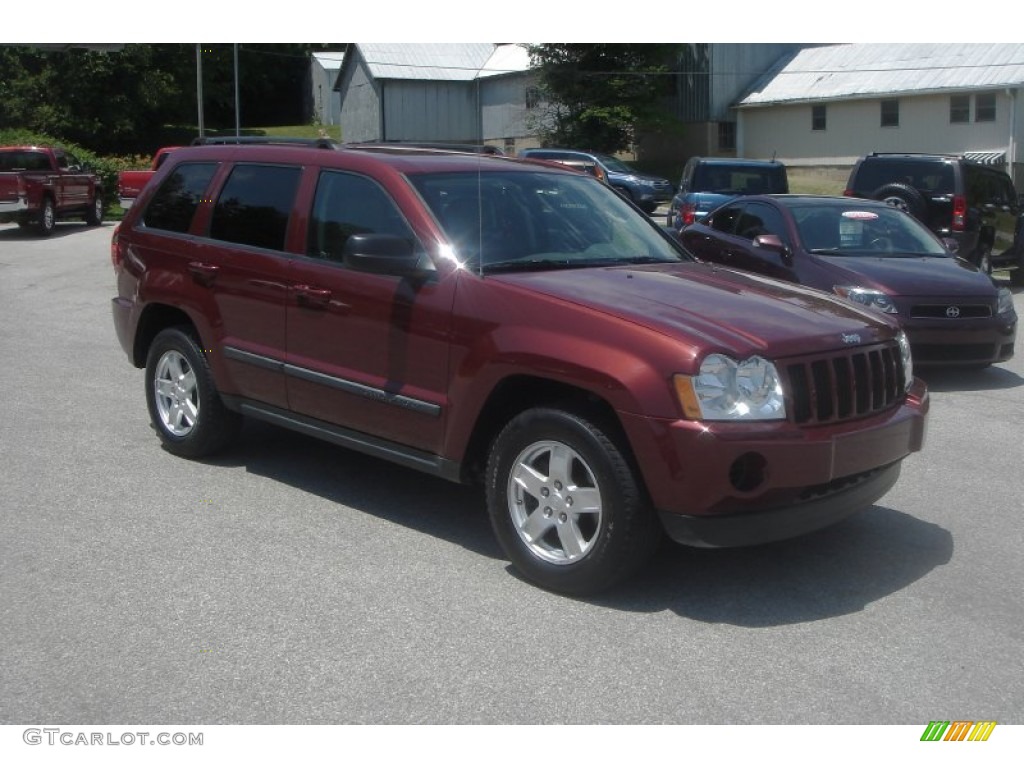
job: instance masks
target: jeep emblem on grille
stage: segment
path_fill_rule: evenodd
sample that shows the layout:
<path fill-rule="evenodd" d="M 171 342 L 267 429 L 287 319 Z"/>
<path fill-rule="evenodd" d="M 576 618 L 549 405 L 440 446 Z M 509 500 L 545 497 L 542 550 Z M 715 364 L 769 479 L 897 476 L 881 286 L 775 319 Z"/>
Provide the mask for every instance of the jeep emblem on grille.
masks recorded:
<path fill-rule="evenodd" d="M 861 343 L 861 338 L 859 334 L 841 334 L 841 338 L 844 343 L 849 344 Z"/>
<path fill-rule="evenodd" d="M 954 305 L 954 306 L 948 306 L 945 312 L 947 318 L 954 319 L 959 317 L 961 312 L 959 307 Z"/>

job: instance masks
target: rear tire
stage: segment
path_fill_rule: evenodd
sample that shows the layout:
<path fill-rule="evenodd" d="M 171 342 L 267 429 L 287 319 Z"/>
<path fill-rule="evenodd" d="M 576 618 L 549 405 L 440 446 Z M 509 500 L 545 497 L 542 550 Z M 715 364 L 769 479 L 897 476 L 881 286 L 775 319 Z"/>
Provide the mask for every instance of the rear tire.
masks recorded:
<path fill-rule="evenodd" d="M 54 232 L 56 223 L 56 213 L 53 201 L 48 197 L 44 198 L 42 207 L 39 212 L 36 222 L 36 227 L 40 234 L 44 236 L 49 236 Z"/>
<path fill-rule="evenodd" d="M 103 222 L 104 208 L 104 204 L 102 196 L 99 190 L 96 190 L 95 196 L 86 213 L 85 220 L 89 226 L 98 226 Z"/>
<path fill-rule="evenodd" d="M 663 534 L 630 462 L 609 431 L 583 416 L 552 408 L 533 408 L 512 419 L 492 444 L 487 470 L 486 487 L 489 514 L 497 539 L 514 566 L 526 579 L 546 589 L 570 595 L 585 595 L 603 591 L 631 575 L 651 557 Z"/>
<path fill-rule="evenodd" d="M 147 403 L 152 422 L 164 446 L 173 454 L 189 458 L 197 458 L 214 454 L 224 449 L 234 440 L 241 426 L 241 415 L 227 409 L 217 391 L 209 364 L 190 328 L 175 327 L 162 330 L 155 338 L 148 352 L 145 378 Z"/>

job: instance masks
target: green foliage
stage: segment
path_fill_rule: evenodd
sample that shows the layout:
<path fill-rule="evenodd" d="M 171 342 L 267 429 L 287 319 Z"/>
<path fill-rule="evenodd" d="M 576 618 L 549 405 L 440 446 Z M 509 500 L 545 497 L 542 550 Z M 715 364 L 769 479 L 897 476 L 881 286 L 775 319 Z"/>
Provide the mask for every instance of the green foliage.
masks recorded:
<path fill-rule="evenodd" d="M 672 121 L 663 104 L 672 91 L 671 63 L 678 52 L 678 44 L 543 44 L 530 46 L 531 64 L 538 71 L 542 99 L 546 106 L 535 127 L 546 144 L 615 152 L 626 149 L 633 143 L 637 131 L 654 129 Z"/>

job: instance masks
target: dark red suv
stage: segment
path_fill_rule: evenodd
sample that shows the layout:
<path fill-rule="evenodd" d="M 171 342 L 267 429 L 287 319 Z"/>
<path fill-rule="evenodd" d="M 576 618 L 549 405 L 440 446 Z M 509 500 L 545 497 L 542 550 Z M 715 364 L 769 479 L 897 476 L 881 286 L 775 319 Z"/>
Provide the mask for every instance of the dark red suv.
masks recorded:
<path fill-rule="evenodd" d="M 897 479 L 902 459 L 922 446 L 928 402 L 925 386 L 912 376 L 909 346 L 895 321 L 818 292 L 695 262 L 666 233 L 605 185 L 583 174 L 505 158 L 418 149 L 224 145 L 177 150 L 130 209 L 111 243 L 118 290 L 112 306 L 118 337 L 132 364 L 146 368 L 146 399 L 155 429 L 170 452 L 195 458 L 225 447 L 248 415 L 449 479 L 484 484 L 494 530 L 508 556 L 526 577 L 551 590 L 579 594 L 605 589 L 643 564 L 663 535 L 701 547 L 737 545 L 781 539 L 825 526 L 877 501 Z"/>

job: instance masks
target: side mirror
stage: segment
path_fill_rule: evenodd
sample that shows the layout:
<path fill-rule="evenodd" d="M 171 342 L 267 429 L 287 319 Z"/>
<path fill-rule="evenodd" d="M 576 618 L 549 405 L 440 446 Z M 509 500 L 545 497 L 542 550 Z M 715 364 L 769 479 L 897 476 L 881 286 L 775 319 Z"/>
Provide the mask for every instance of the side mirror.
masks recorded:
<path fill-rule="evenodd" d="M 942 242 L 945 247 L 949 251 L 954 254 L 958 253 L 959 249 L 959 245 L 958 241 L 953 238 L 946 237 L 948 238 L 942 238 Z"/>
<path fill-rule="evenodd" d="M 761 235 L 757 235 L 753 240 L 754 249 L 762 249 L 777 254 L 785 265 L 789 266 L 793 264 L 792 253 L 788 247 L 783 243 L 778 235 L 770 234 L 765 234 Z"/>
<path fill-rule="evenodd" d="M 353 270 L 378 274 L 401 276 L 421 275 L 432 270 L 432 266 L 424 266 L 412 243 L 408 239 L 393 235 L 379 234 L 354 234 L 346 240 L 342 253 L 343 264 Z"/>

